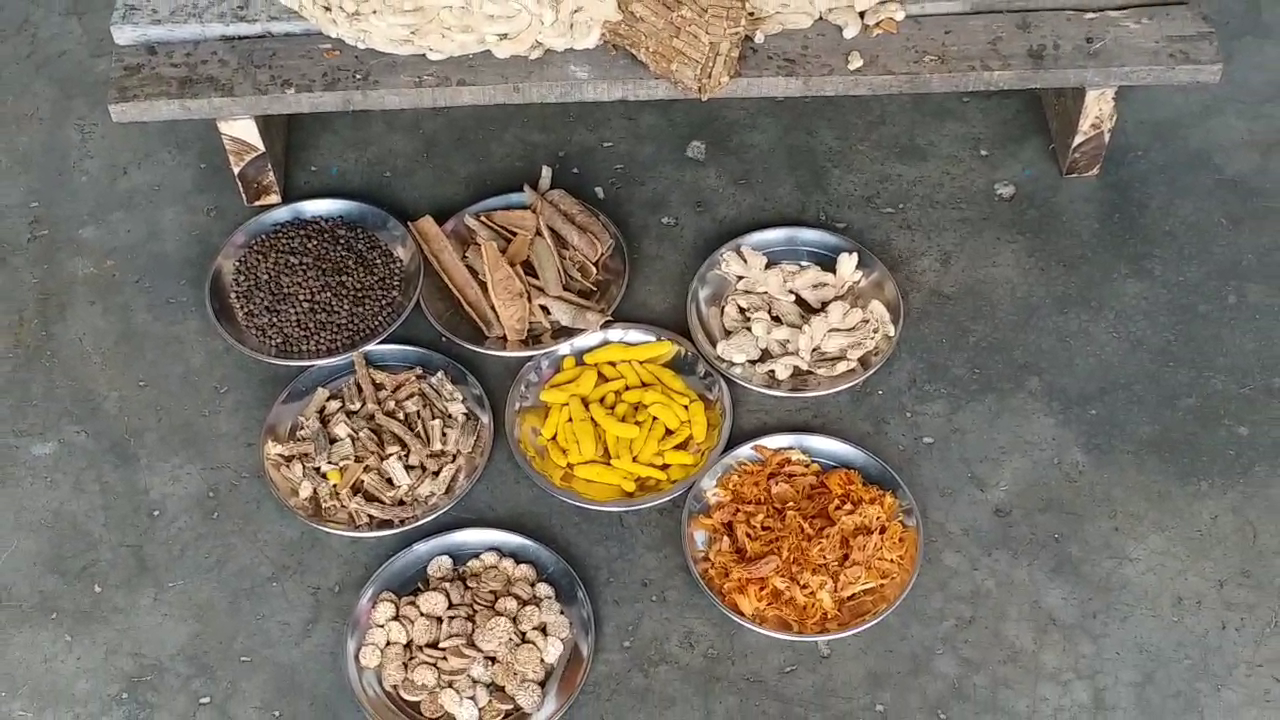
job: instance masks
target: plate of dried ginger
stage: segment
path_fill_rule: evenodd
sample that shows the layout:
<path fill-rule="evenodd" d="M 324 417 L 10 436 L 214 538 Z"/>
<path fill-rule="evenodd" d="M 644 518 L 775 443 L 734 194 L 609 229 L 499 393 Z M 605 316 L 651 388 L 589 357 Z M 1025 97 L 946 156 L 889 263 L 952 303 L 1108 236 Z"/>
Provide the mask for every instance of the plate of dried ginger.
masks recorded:
<path fill-rule="evenodd" d="M 793 640 L 825 640 L 852 635 L 869 627 L 890 613 L 907 594 L 918 572 L 923 547 L 919 511 L 904 482 L 882 460 L 848 441 L 812 433 L 784 433 L 751 440 L 724 455 L 689 492 L 684 512 L 684 547 L 690 570 L 719 608 L 742 625 L 775 638 Z"/>

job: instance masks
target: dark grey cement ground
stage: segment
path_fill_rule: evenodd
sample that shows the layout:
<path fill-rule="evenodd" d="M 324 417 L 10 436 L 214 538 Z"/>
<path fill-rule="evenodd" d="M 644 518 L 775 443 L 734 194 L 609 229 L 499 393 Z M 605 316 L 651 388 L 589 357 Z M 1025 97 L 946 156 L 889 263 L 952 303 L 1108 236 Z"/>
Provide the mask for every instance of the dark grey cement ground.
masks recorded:
<path fill-rule="evenodd" d="M 816 401 L 783 403 L 740 392 L 734 442 L 776 429 L 823 429 L 861 442 L 900 469 L 924 506 L 928 550 L 917 587 L 893 616 L 821 659 L 813 645 L 778 644 L 739 630 L 699 594 L 680 557 L 676 506 L 622 517 L 579 511 L 556 502 L 522 477 L 506 447 L 446 525 L 506 525 L 544 540 L 574 561 L 598 605 L 599 646 L 590 680 L 569 718 L 838 718 L 1280 718 L 1279 452 L 1280 224 L 1280 12 L 1267 0 L 1211 6 L 1230 63 L 1221 87 L 1123 90 L 1121 123 L 1102 179 L 1062 181 L 1053 167 L 1037 100 L 1030 92 L 993 95 L 476 109 L 302 118 L 293 125 L 291 196 L 339 193 L 370 198 L 403 214 L 443 213 L 532 177 L 541 162 L 559 162 L 561 180 L 581 194 L 605 187 L 604 206 L 634 243 L 633 283 L 619 316 L 683 328 L 684 283 L 708 251 L 741 231 L 777 222 L 844 223 L 891 267 L 905 289 L 910 317 L 897 355 L 860 390 Z M 103 109 L 109 48 L 106 0 L 63 3 L 60 13 L 16 0 L 0 6 L 0 172 L 5 424 L 0 509 L 0 718 L 355 718 L 357 711 L 339 674 L 339 637 L 351 602 L 370 572 L 412 538 L 362 543 L 322 536 L 287 516 L 259 482 L 255 442 L 265 408 L 293 373 L 250 361 L 219 340 L 205 317 L 199 287 L 221 239 L 244 218 L 210 123 L 113 126 Z M 395 338 L 446 350 L 477 372 L 497 401 L 518 366 L 448 349 L 418 316 Z M 1003 178 L 1019 185 L 1014 203 L 995 203 L 990 186 Z M 704 165 L 683 157 L 691 139 L 708 141 Z"/>

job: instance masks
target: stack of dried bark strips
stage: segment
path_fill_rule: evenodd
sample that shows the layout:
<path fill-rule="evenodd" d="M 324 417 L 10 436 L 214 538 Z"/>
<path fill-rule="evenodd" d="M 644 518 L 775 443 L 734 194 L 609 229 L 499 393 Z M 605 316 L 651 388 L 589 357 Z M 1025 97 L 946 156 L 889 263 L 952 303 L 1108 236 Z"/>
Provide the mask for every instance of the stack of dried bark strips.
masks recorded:
<path fill-rule="evenodd" d="M 596 330 L 610 317 L 603 302 L 608 283 L 616 282 L 603 271 L 613 249 L 615 239 L 593 210 L 561 189 L 550 189 L 551 171 L 545 166 L 537 190 L 525 186 L 529 208 L 500 210 L 465 216 L 462 246 L 444 232 L 429 215 L 409 224 L 421 249 L 473 322 L 490 338 L 510 349 L 549 344 L 565 338 L 559 329 Z"/>
<path fill-rule="evenodd" d="M 668 79 L 680 88 L 706 99 L 723 89 L 737 73 L 748 13 L 747 0 L 620 0 L 619 5 L 623 19 L 604 24 L 604 40 L 631 52 L 658 76 Z"/>
<path fill-rule="evenodd" d="M 479 421 L 456 386 L 441 371 L 429 376 L 421 367 L 394 374 L 369 367 L 362 353 L 354 354 L 355 375 L 336 391 L 318 387 L 299 417 L 285 443 L 269 441 L 265 449 L 268 469 L 279 486 L 290 494 L 295 507 L 322 521 L 363 531 L 400 526 L 421 517 L 444 499 L 453 484 L 466 476 L 479 436 Z"/>

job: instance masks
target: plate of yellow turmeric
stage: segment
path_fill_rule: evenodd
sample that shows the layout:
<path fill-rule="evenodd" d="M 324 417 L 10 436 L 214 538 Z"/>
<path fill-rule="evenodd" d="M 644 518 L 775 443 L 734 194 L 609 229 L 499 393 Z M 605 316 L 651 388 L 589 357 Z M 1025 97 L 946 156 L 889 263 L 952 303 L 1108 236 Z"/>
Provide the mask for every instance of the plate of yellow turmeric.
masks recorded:
<path fill-rule="evenodd" d="M 507 437 L 520 465 L 544 489 L 569 503 L 599 510 L 624 511 L 654 506 L 683 494 L 724 450 L 732 420 L 732 404 L 726 384 L 688 340 L 663 329 L 641 324 L 617 323 L 579 337 L 530 361 L 515 379 L 506 405 Z"/>

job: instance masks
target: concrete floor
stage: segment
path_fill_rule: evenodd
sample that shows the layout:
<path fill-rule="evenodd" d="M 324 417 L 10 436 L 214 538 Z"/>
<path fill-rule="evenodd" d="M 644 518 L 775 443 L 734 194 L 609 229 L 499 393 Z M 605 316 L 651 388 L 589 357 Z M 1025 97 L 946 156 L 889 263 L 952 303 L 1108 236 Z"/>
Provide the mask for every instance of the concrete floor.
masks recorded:
<path fill-rule="evenodd" d="M 369 198 L 405 216 L 450 211 L 534 177 L 540 162 L 559 163 L 561 181 L 584 196 L 603 186 L 605 208 L 633 242 L 634 281 L 618 316 L 683 329 L 684 284 L 706 253 L 741 231 L 778 222 L 843 223 L 897 274 L 910 312 L 897 355 L 860 390 L 815 401 L 785 403 L 738 391 L 733 442 L 781 429 L 825 429 L 863 444 L 898 468 L 923 504 L 928 546 L 919 583 L 893 616 L 822 658 L 813 645 L 776 643 L 740 630 L 702 597 L 681 561 L 676 505 L 623 517 L 579 511 L 556 502 L 523 477 L 503 445 L 479 485 L 441 527 L 491 523 L 537 536 L 567 556 L 581 573 L 598 607 L 598 649 L 589 683 L 567 718 L 920 718 L 1280 718 L 1280 538 L 1272 531 L 1280 510 L 1280 265 L 1275 238 L 1280 222 L 1280 11 L 1268 0 L 1209 4 L 1229 62 L 1220 87 L 1123 90 L 1120 125 L 1102 178 L 1064 181 L 1057 176 L 1034 94 L 470 109 L 300 118 L 292 127 L 290 196 L 337 193 Z M 200 286 L 220 241 L 245 218 L 210 123 L 114 126 L 103 109 L 110 52 L 107 0 L 0 5 L 0 181 L 6 430 L 0 510 L 0 718 L 356 718 L 358 711 L 338 671 L 340 637 L 350 605 L 370 572 L 413 538 L 359 543 L 313 532 L 284 513 L 259 481 L 256 438 L 265 409 L 293 373 L 244 358 L 219 339 L 204 315 Z M 417 316 L 394 339 L 445 349 L 477 373 L 497 401 L 519 365 L 452 350 Z M 1013 203 L 996 203 L 990 187 L 1005 178 L 1020 188 Z M 708 141 L 705 164 L 683 156 L 691 139 Z"/>

